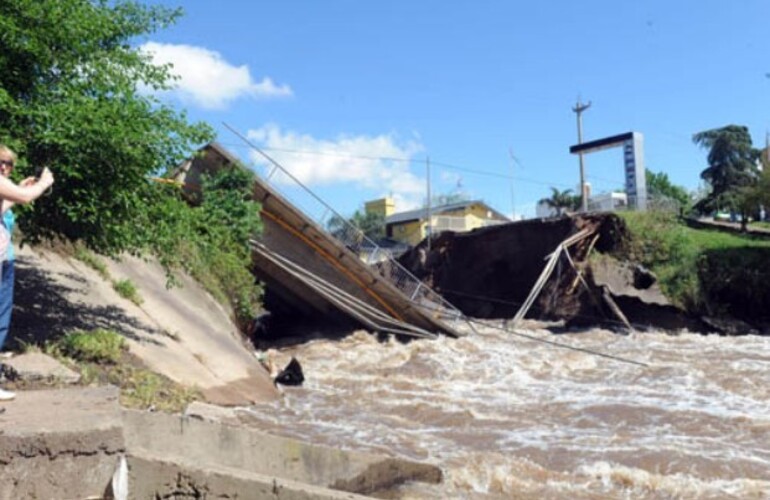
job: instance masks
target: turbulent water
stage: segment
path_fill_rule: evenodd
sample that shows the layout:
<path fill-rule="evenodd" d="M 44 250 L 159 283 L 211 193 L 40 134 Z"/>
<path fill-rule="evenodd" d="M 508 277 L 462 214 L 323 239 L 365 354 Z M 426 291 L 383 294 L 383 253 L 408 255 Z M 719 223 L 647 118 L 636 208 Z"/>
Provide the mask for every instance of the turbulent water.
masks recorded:
<path fill-rule="evenodd" d="M 304 387 L 287 389 L 281 402 L 253 407 L 257 426 L 274 433 L 350 449 L 383 453 L 436 464 L 445 472 L 441 485 L 411 485 L 401 492 L 403 498 L 714 498 L 770 498 L 770 336 L 725 337 L 690 334 L 637 333 L 625 336 L 599 330 L 557 336 L 534 328 L 526 333 L 648 364 L 641 366 L 526 340 L 488 325 L 463 338 L 379 343 L 370 335 L 360 331 L 340 341 L 317 340 L 278 353 L 281 363 L 294 354 L 302 364 L 307 378 Z"/>

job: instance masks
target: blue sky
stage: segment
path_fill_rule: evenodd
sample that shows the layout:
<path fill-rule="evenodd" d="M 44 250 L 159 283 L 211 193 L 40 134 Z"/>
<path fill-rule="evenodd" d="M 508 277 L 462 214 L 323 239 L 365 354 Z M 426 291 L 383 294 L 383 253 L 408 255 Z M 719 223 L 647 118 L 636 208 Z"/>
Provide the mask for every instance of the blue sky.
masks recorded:
<path fill-rule="evenodd" d="M 631 131 L 641 132 L 645 139 L 645 163 L 650 170 L 667 172 L 673 182 L 695 190 L 707 154 L 692 143 L 692 133 L 733 123 L 749 126 L 756 146 L 763 146 L 770 126 L 770 3 L 766 0 L 700 1 L 544 1 L 540 2 L 399 0 L 372 2 L 345 0 L 260 2 L 195 0 L 163 3 L 184 8 L 185 14 L 175 26 L 138 41 L 160 61 L 172 63 L 180 79 L 176 90 L 162 97 L 186 110 L 191 119 L 208 121 L 219 131 L 218 141 L 261 172 L 259 161 L 223 123 L 227 123 L 264 149 L 341 213 L 349 215 L 365 201 L 390 194 L 396 198 L 399 210 L 413 208 L 425 200 L 426 158 L 430 157 L 433 194 L 460 192 L 486 201 L 501 212 L 533 216 L 535 202 L 550 193 L 550 186 L 575 189 L 579 181 L 578 159 L 567 151 L 577 140 L 574 106 L 578 96 L 593 105 L 584 115 L 584 141 Z M 615 149 L 586 156 L 587 176 L 595 192 L 623 188 L 622 152 Z"/>

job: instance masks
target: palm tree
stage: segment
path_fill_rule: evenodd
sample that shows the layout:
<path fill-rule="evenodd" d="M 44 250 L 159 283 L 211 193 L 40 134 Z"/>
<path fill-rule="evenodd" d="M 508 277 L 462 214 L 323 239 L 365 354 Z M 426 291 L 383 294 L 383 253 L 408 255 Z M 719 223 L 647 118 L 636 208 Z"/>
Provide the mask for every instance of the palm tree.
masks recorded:
<path fill-rule="evenodd" d="M 556 216 L 560 216 L 568 210 L 574 210 L 576 197 L 572 195 L 572 189 L 568 189 L 561 191 L 554 187 L 551 187 L 552 193 L 551 197 L 539 199 L 539 203 L 544 203 L 548 206 L 556 211 Z"/>

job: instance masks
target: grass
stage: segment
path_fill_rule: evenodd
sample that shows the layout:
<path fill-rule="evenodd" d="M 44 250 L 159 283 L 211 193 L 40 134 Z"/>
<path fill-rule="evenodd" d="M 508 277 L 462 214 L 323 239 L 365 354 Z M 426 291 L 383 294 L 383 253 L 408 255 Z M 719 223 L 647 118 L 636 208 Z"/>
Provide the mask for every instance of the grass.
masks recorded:
<path fill-rule="evenodd" d="M 158 410 L 172 412 L 180 412 L 192 401 L 202 399 L 199 391 L 179 385 L 167 378 L 149 370 L 134 356 L 128 352 L 125 340 L 119 333 L 104 329 L 97 329 L 92 331 L 77 331 L 42 346 L 27 344 L 23 346 L 25 352 L 43 352 L 56 358 L 81 374 L 80 385 L 105 384 L 112 384 L 120 388 L 120 402 L 125 407 L 143 409 L 152 408 Z"/>
<path fill-rule="evenodd" d="M 81 245 L 76 245 L 74 253 L 74 257 L 84 263 L 89 267 L 96 271 L 104 280 L 111 281 L 113 289 L 122 297 L 132 302 L 137 305 L 142 305 L 143 299 L 139 294 L 136 286 L 130 279 L 117 280 L 113 280 L 105 263 L 99 258 L 87 249 Z"/>
<path fill-rule="evenodd" d="M 626 252 L 629 259 L 640 263 L 651 269 L 658 276 L 663 292 L 676 304 L 692 312 L 714 311 L 714 305 L 706 293 L 711 286 L 709 274 L 702 272 L 708 262 L 713 269 L 714 255 L 725 253 L 746 255 L 746 262 L 753 261 L 748 255 L 756 250 L 770 250 L 770 240 L 712 230 L 692 229 L 679 222 L 674 215 L 662 212 L 627 212 L 621 214 L 632 236 Z M 737 272 L 740 264 L 732 257 L 730 264 Z M 720 269 L 720 279 L 724 279 L 725 269 Z"/>
<path fill-rule="evenodd" d="M 110 280 L 111 278 L 110 274 L 104 262 L 91 252 L 82 246 L 79 245 L 75 248 L 74 257 L 96 271 L 104 280 Z"/>
<path fill-rule="evenodd" d="M 119 362 L 122 354 L 127 348 L 124 338 L 112 330 L 97 329 L 89 332 L 83 331 L 77 331 L 64 336 L 54 344 L 48 345 L 49 349 L 57 349 L 64 355 L 80 361 L 114 364 Z"/>
<path fill-rule="evenodd" d="M 113 289 L 122 297 L 132 302 L 137 305 L 141 305 L 143 303 L 143 299 L 139 294 L 136 286 L 130 279 L 124 279 L 122 280 L 114 280 L 112 283 Z"/>

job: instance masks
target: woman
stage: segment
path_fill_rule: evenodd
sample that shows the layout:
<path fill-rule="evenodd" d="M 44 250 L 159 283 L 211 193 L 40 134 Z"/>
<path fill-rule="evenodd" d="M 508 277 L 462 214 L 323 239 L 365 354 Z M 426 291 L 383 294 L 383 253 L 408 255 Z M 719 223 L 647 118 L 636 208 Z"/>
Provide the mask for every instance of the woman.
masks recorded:
<path fill-rule="evenodd" d="M 54 180 L 50 170 L 45 168 L 39 179 L 32 177 L 25 179 L 16 185 L 9 178 L 17 159 L 16 155 L 8 146 L 0 145 L 0 201 L 0 210 L 2 214 L 2 223 L 0 227 L 0 260 L 2 260 L 2 270 L 0 276 L 0 350 L 2 350 L 9 329 L 13 304 L 14 272 L 14 254 L 12 245 L 10 240 L 15 220 L 13 213 L 10 209 L 15 203 L 28 203 L 35 200 L 53 184 Z M 0 401 L 13 399 L 16 395 L 10 391 L 0 389 Z"/>

